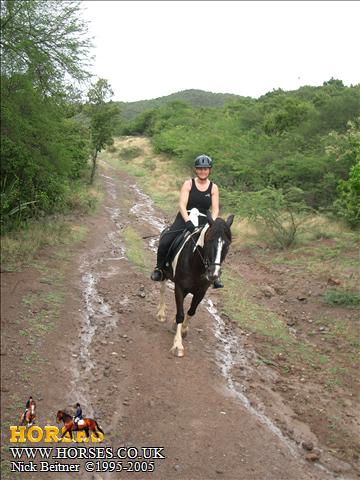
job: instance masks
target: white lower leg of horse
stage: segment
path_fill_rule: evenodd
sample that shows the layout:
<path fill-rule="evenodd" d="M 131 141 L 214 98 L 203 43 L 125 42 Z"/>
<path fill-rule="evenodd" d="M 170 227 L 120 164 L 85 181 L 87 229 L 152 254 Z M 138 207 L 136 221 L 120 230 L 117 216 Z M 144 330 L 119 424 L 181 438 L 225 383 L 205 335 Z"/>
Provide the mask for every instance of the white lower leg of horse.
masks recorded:
<path fill-rule="evenodd" d="M 182 344 L 182 324 L 178 323 L 177 326 L 176 334 L 175 334 L 173 346 L 172 345 L 171 351 L 175 356 L 179 357 L 183 357 L 184 355 L 184 348 Z"/>
<path fill-rule="evenodd" d="M 165 281 L 162 281 L 161 283 L 160 294 L 160 299 L 158 307 L 157 315 L 156 316 L 158 321 L 160 322 L 164 322 L 165 320 Z"/>

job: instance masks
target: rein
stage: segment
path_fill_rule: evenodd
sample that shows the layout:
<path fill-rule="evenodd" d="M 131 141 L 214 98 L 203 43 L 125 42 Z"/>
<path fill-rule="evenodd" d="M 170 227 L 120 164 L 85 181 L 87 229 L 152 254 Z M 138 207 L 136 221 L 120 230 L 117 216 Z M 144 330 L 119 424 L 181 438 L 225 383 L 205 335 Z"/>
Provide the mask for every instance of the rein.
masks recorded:
<path fill-rule="evenodd" d="M 195 247 L 195 249 L 198 253 L 200 257 L 205 268 L 207 268 L 212 265 L 219 266 L 221 266 L 221 263 L 217 262 L 209 262 L 209 260 L 204 258 L 201 253 L 192 236 L 191 235 L 191 239 Z"/>
<path fill-rule="evenodd" d="M 167 232 L 164 232 L 162 235 L 165 235 L 171 233 L 177 233 L 182 232 L 185 230 L 183 229 L 178 229 L 180 230 L 175 230 Z M 143 236 L 142 239 L 145 239 L 152 238 L 160 236 L 162 234 L 153 234 L 155 235 L 151 235 Z"/>

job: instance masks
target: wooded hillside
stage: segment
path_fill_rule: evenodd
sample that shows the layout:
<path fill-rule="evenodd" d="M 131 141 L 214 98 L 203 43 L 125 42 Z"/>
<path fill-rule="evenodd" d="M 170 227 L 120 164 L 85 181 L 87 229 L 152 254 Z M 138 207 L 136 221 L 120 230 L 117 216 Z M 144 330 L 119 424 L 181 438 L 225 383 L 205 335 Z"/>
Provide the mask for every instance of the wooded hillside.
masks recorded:
<path fill-rule="evenodd" d="M 151 136 L 157 152 L 166 152 L 185 165 L 192 166 L 194 158 L 201 153 L 209 154 L 214 160 L 213 178 L 224 190 L 223 199 L 226 205 L 239 212 L 244 201 L 243 192 L 258 192 L 269 188 L 283 196 L 287 195 L 309 207 L 334 212 L 348 219 L 354 226 L 360 219 L 355 204 L 360 188 L 359 167 L 355 165 L 360 161 L 360 86 L 345 87 L 341 80 L 330 79 L 320 87 L 305 86 L 295 91 L 286 92 L 281 90 L 270 92 L 258 99 L 242 98 L 228 102 L 221 108 L 194 108 L 188 102 L 177 101 L 169 103 L 159 108 L 147 110 L 141 114 L 124 129 L 125 133 L 139 133 Z"/>
<path fill-rule="evenodd" d="M 228 101 L 243 98 L 233 94 L 216 93 L 193 89 L 189 89 L 158 98 L 147 100 L 143 100 L 132 102 L 117 102 L 121 110 L 123 118 L 127 120 L 133 120 L 138 115 L 147 110 L 161 107 L 174 101 L 184 101 L 195 107 L 221 107 Z"/>

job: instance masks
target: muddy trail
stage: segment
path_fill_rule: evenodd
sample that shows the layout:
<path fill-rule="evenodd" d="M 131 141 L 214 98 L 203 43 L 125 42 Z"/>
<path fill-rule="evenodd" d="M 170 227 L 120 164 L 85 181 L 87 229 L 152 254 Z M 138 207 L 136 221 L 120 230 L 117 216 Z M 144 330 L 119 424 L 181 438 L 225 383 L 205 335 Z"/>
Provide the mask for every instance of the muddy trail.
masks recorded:
<path fill-rule="evenodd" d="M 247 338 L 230 318 L 222 318 L 215 307 L 221 299 L 222 291 L 209 291 L 198 310 L 184 343 L 185 358 L 176 358 L 169 352 L 173 339 L 172 322 L 175 314 L 174 293 L 170 284 L 167 289 L 167 320 L 165 324 L 158 323 L 155 317 L 160 288 L 149 279 L 150 270 L 141 269 L 129 260 L 124 233 L 131 227 L 143 238 L 158 234 L 165 224 L 165 218 L 129 175 L 102 163 L 98 174 L 106 195 L 101 210 L 96 216 L 83 219 L 89 234 L 61 258 L 50 249 L 41 252 L 37 260 L 53 275 L 47 283 L 38 268 L 3 274 L 2 373 L 2 425 L 18 412 L 20 400 L 32 394 L 37 402 L 37 425 L 55 425 L 56 410 L 66 408 L 71 412 L 76 402 L 80 402 L 85 416 L 96 418 L 105 432 L 104 441 L 96 445 L 137 450 L 153 448 L 153 459 L 141 459 L 143 472 L 85 472 L 83 459 L 77 473 L 24 473 L 18 478 L 141 478 L 195 480 L 225 479 L 230 480 L 298 480 L 342 478 L 347 479 L 358 478 L 354 470 L 323 452 L 309 426 L 297 421 L 279 393 L 272 389 L 277 375 L 267 366 L 256 362 L 256 355 L 247 342 Z M 35 301 L 24 303 L 23 297 L 37 299 L 52 292 L 56 285 L 56 272 L 64 278 L 63 301 L 55 325 L 44 335 L 19 335 L 30 315 L 35 316 L 42 309 Z M 143 248 L 155 259 L 156 236 L 144 240 Z M 314 443 L 322 455 L 305 450 L 300 442 Z M 28 359 L 26 375 L 19 372 L 17 365 L 24 365 L 24 359 Z M 121 462 L 135 465 L 136 458 L 124 458 Z M 2 460 L 9 460 L 9 452 L 5 449 Z M 272 408 L 264 409 L 264 397 Z M 2 442 L 9 436 L 3 429 Z"/>

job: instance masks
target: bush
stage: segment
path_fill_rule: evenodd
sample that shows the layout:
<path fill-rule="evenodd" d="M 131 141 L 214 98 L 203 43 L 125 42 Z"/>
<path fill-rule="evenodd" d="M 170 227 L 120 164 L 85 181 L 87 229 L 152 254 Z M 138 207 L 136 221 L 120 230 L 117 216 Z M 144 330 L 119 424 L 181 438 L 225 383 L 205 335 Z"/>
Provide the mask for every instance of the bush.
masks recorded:
<path fill-rule="evenodd" d="M 353 228 L 360 226 L 360 161 L 351 168 L 349 178 L 347 181 L 341 180 L 338 187 L 339 197 L 334 203 L 334 206 L 338 215 L 345 219 L 349 225 Z"/>
<path fill-rule="evenodd" d="M 125 161 L 129 161 L 140 156 L 143 152 L 141 148 L 137 147 L 124 147 L 119 153 L 119 157 L 120 159 Z"/>
<path fill-rule="evenodd" d="M 259 191 L 243 194 L 241 198 L 243 212 L 247 218 L 263 228 L 265 232 L 266 237 L 276 244 L 279 248 L 286 248 L 290 246 L 294 243 L 299 227 L 305 218 L 305 213 L 309 211 L 302 199 L 303 193 L 301 189 L 295 188 L 290 189 L 285 193 L 280 189 L 278 190 L 270 187 Z"/>

